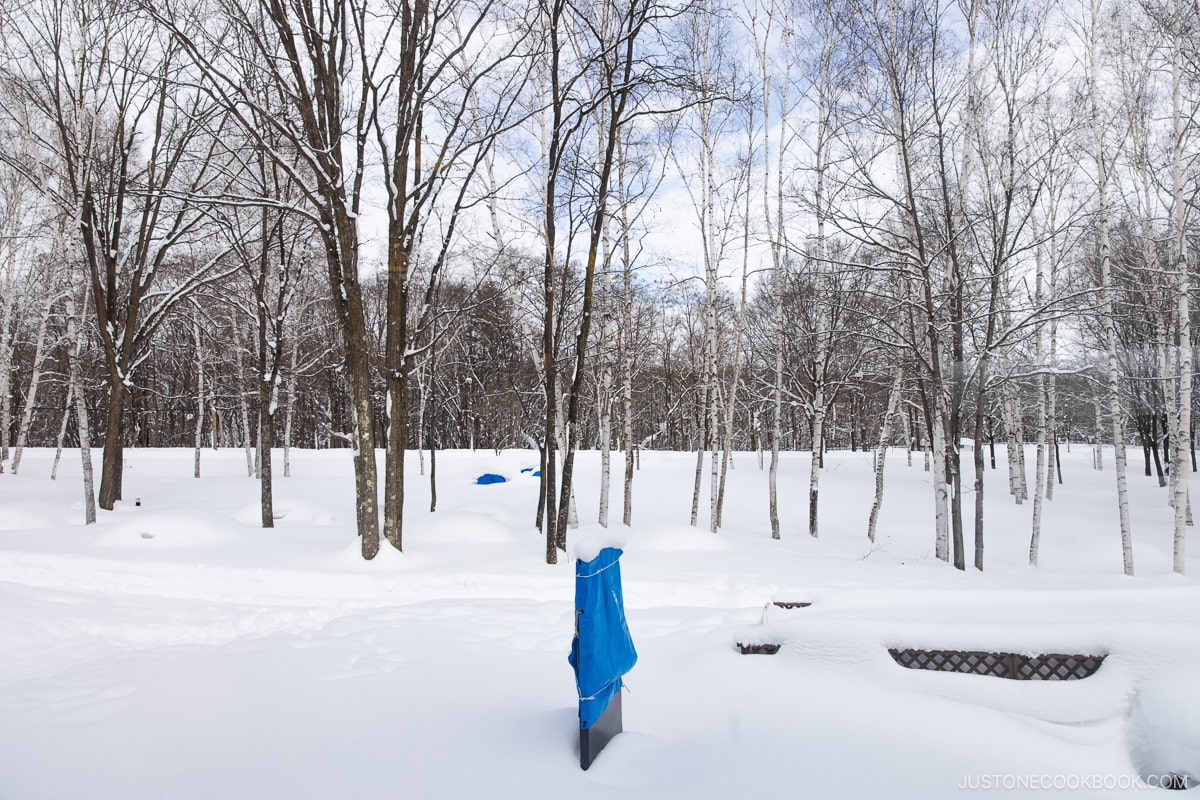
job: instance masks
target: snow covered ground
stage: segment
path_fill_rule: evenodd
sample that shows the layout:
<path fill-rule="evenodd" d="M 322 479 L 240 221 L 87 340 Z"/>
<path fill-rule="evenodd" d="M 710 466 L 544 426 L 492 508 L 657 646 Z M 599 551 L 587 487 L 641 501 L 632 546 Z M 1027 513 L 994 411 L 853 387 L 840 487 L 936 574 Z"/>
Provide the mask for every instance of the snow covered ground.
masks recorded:
<path fill-rule="evenodd" d="M 535 454 L 523 451 L 438 453 L 439 511 L 428 513 L 428 485 L 411 453 L 405 552 L 362 563 L 353 527 L 351 466 L 348 452 L 293 452 L 293 478 L 276 480 L 278 528 L 257 528 L 257 484 L 246 477 L 242 451 L 204 452 L 202 479 L 191 478 L 191 451 L 127 450 L 124 505 L 84 528 L 77 453 L 66 453 L 58 481 L 48 480 L 52 451 L 27 450 L 19 474 L 0 477 L 0 800 L 209 800 L 431 798 L 939 798 L 983 793 L 1038 797 L 1063 789 L 1088 797 L 1156 796 L 1155 774 L 1200 772 L 1200 537 L 1190 535 L 1189 578 L 1172 575 L 1170 512 L 1154 480 L 1131 476 L 1137 578 L 1122 576 L 1110 450 L 1104 472 L 1091 470 L 1089 449 L 1063 450 L 1065 482 L 1046 506 L 1040 569 L 1026 566 L 1032 504 L 1012 504 L 1003 469 L 988 473 L 987 571 L 960 573 L 934 559 L 930 474 L 892 453 L 877 544 L 865 537 L 872 488 L 869 453 L 830 453 L 822 480 L 821 539 L 807 536 L 807 455 L 787 454 L 781 468 L 783 540 L 769 539 L 765 476 L 753 454 L 735 455 L 723 532 L 715 535 L 687 525 L 694 454 L 645 452 L 635 479 L 634 522 L 622 562 L 628 618 L 641 660 L 626 679 L 625 728 L 586 773 L 579 770 L 574 684 L 566 658 L 572 631 L 573 564 L 547 565 L 532 520 L 536 502 Z M 888 656 L 887 647 L 1110 654 L 1096 676 L 1073 682 L 1029 682 L 901 669 Z M 576 538 L 596 533 L 599 457 L 581 456 Z M 735 641 L 782 641 L 776 656 L 739 655 Z M 612 519 L 620 523 L 620 457 L 616 457 Z M 781 610 L 771 600 L 811 600 L 809 609 Z M 483 472 L 504 474 L 506 484 L 475 485 Z"/>

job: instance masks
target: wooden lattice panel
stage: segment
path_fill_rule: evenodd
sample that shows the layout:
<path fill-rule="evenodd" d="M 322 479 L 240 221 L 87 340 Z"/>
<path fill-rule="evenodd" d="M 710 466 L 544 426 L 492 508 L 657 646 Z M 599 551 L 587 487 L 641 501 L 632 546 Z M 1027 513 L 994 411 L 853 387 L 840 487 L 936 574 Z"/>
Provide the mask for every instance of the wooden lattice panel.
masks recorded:
<path fill-rule="evenodd" d="M 1092 676 L 1104 661 L 1106 655 L 1072 654 L 1042 654 L 1030 656 L 1020 654 L 972 651 L 930 650 L 889 648 L 889 653 L 898 664 L 909 669 L 976 674 L 1018 680 L 1076 680 Z"/>

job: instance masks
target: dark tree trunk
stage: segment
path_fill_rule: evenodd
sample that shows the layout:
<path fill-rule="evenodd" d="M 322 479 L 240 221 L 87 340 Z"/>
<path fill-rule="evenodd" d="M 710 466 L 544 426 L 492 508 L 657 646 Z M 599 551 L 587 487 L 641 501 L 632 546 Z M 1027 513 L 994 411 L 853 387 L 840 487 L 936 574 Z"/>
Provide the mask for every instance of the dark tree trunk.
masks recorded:
<path fill-rule="evenodd" d="M 990 414 L 987 419 L 988 427 L 987 435 L 989 446 L 990 468 L 996 471 L 995 438 L 995 426 Z"/>
<path fill-rule="evenodd" d="M 1055 433 L 1054 443 L 1055 455 L 1055 465 L 1057 473 L 1057 479 L 1060 486 L 1063 482 L 1062 473 L 1062 461 L 1059 448 L 1059 441 Z"/>
<path fill-rule="evenodd" d="M 102 509 L 113 510 L 116 501 L 122 500 L 123 456 L 123 406 L 125 385 L 116 374 L 110 376 L 107 403 L 105 437 L 103 452 L 101 483 L 99 491 L 99 504 Z"/>
<path fill-rule="evenodd" d="M 272 412 L 272 388 L 270 382 L 260 381 L 259 400 L 260 486 L 262 528 L 273 528 L 272 449 L 276 438 L 274 416 Z M 260 363 L 265 370 L 265 358 Z M 260 376 L 267 373 L 260 371 Z"/>

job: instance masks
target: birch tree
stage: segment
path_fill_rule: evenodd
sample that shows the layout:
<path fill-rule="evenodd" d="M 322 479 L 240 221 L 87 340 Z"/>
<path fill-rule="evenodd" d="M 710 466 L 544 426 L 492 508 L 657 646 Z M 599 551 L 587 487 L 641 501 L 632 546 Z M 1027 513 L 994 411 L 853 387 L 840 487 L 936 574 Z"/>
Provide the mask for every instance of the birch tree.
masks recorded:
<path fill-rule="evenodd" d="M 573 479 L 576 436 L 575 429 L 581 414 L 581 391 L 588 347 L 595 276 L 600 250 L 600 242 L 606 228 L 612 180 L 618 145 L 624 130 L 639 109 L 642 93 L 654 77 L 653 61 L 648 64 L 642 59 L 642 48 L 648 46 L 645 40 L 654 34 L 656 22 L 668 12 L 652 0 L 630 0 L 625 4 L 606 2 L 601 7 L 595 45 L 599 54 L 594 97 L 598 98 L 604 123 L 591 207 L 583 280 L 583 294 L 580 325 L 576 339 L 575 362 L 569 389 L 565 438 L 567 449 L 564 459 L 558 511 L 557 534 L 560 546 L 565 544 L 565 532 Z"/>
<path fill-rule="evenodd" d="M 1089 112 L 1091 153 L 1096 176 L 1096 222 L 1098 257 L 1100 268 L 1100 287 L 1101 319 L 1105 333 L 1105 366 L 1107 399 L 1113 441 L 1121 547 L 1124 574 L 1133 576 L 1134 568 L 1127 485 L 1124 412 L 1121 406 L 1115 313 L 1114 309 L 1109 224 L 1109 186 L 1110 146 L 1105 137 L 1105 123 L 1102 113 L 1101 87 L 1104 75 L 1100 72 L 1102 0 L 1090 0 L 1087 21 L 1087 100 Z"/>
<path fill-rule="evenodd" d="M 949 491 L 955 486 L 957 434 L 950 423 L 954 388 L 946 371 L 947 344 L 944 288 L 953 284 L 955 267 L 944 244 L 955 241 L 953 235 L 934 237 L 936 215 L 930 209 L 945 208 L 947 197 L 942 181 L 945 165 L 932 169 L 922 158 L 924 143 L 943 153 L 949 108 L 931 109 L 931 96 L 942 90 L 932 78 L 941 67 L 936 15 L 930 17 L 922 4 L 890 0 L 885 3 L 849 3 L 842 20 L 861 53 L 865 68 L 857 73 L 859 101 L 865 112 L 853 132 L 862 139 L 845 141 L 849 158 L 848 172 L 842 171 L 848 195 L 838 208 L 838 226 L 877 253 L 874 268 L 892 271 L 901 286 L 906 311 L 904 326 L 892 333 L 908 347 L 919 370 L 918 383 L 931 449 L 935 529 L 935 557 L 950 560 L 952 505 L 961 509 L 961 493 Z M 960 511 L 952 514 L 959 520 L 955 566 L 962 566 Z"/>
<path fill-rule="evenodd" d="M 220 253 L 205 254 L 182 270 L 171 270 L 173 255 L 197 242 L 204 219 L 192 199 L 206 190 L 212 179 L 209 164 L 214 137 L 204 135 L 211 108 L 202 94 L 173 91 L 183 75 L 179 50 L 159 40 L 152 29 L 121 7 L 101 7 L 83 0 L 36 0 L 24 6 L 20 24 L 10 27 L 7 38 L 15 54 L 3 79 L 26 106 L 31 119 L 25 130 L 39 149 L 34 164 L 10 162 L 77 223 L 105 365 L 107 389 L 104 460 L 99 497 L 100 507 L 111 510 L 121 494 L 125 398 L 153 335 L 174 305 L 205 280 L 213 279 Z"/>
<path fill-rule="evenodd" d="M 37 407 L 37 400 L 48 343 L 47 333 L 53 309 L 62 300 L 63 288 L 61 283 L 64 270 L 61 261 L 63 254 L 60 247 L 57 252 L 53 249 L 47 255 L 50 263 L 43 266 L 46 282 L 43 288 L 44 296 L 39 317 L 29 384 L 12 459 L 11 471 L 14 475 L 18 473 L 23 449 L 28 439 L 34 413 Z"/>

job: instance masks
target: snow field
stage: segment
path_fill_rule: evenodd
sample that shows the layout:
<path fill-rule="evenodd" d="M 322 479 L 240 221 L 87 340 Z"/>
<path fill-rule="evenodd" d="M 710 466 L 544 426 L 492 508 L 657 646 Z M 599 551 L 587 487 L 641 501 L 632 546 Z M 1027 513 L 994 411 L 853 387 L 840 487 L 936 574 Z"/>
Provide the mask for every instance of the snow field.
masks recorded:
<path fill-rule="evenodd" d="M 1159 794 L 1138 777 L 1185 769 L 1200 775 L 1200 586 L 1171 572 L 1170 510 L 1154 480 L 1131 475 L 1137 578 L 1122 576 L 1112 471 L 1092 471 L 1090 450 L 1063 448 L 1065 481 L 1045 507 L 1041 568 L 1026 567 L 1032 503 L 1012 504 L 1003 469 L 988 473 L 986 573 L 959 573 L 933 558 L 931 476 L 892 452 L 877 544 L 865 541 L 872 486 L 869 453 L 830 453 L 821 483 L 821 538 L 807 536 L 807 455 L 785 453 L 780 475 L 783 540 L 769 539 L 765 479 L 754 454 L 735 454 L 722 533 L 707 533 L 707 495 L 701 499 L 700 530 L 687 526 L 695 454 L 643 452 L 634 487 L 634 526 L 610 528 L 627 543 L 622 565 L 629 622 L 641 659 L 627 678 L 625 729 L 586 773 L 579 771 L 573 681 L 566 659 L 572 630 L 573 564 L 542 564 L 543 540 L 531 526 L 537 496 L 536 455 L 527 451 L 438 453 L 438 512 L 428 513 L 428 484 L 410 453 L 404 555 L 385 548 L 370 564 L 358 557 L 348 451 L 292 451 L 294 478 L 276 478 L 276 529 L 258 528 L 257 483 L 247 478 L 242 450 L 204 451 L 201 480 L 191 478 L 191 451 L 127 450 L 124 504 L 84 529 L 77 454 L 66 453 L 57 482 L 47 480 L 52 451 L 27 450 L 20 475 L 0 475 L 0 749 L 0 800 L 55 798 L 504 798 L 951 797 L 996 787 L 1005 796 L 1044 796 L 1060 785 L 1092 798 Z M 1039 683 L 901 669 L 887 655 L 888 646 L 1040 652 L 1108 652 L 1100 672 L 1083 681 Z M 595 525 L 599 455 L 583 452 L 577 469 L 580 528 L 570 540 L 609 535 Z M 734 642 L 781 641 L 778 656 L 741 656 Z M 620 454 L 616 454 L 611 519 L 620 522 Z M 811 600 L 811 608 L 785 610 L 769 605 L 772 600 Z M 1200 574 L 1200 551 L 1193 533 L 1189 574 Z M 505 475 L 504 484 L 474 485 L 484 471 Z M 973 496 L 966 496 L 968 540 Z"/>

